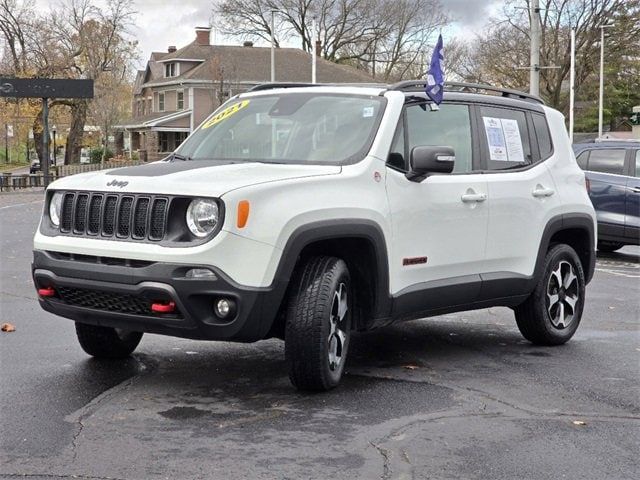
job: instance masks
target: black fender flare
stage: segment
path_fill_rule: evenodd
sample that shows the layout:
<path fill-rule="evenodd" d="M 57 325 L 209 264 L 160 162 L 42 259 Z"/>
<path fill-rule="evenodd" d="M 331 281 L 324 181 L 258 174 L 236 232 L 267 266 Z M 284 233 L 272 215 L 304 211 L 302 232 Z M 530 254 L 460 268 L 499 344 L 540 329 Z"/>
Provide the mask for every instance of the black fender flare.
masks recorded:
<path fill-rule="evenodd" d="M 273 284 L 280 291 L 279 302 L 281 302 L 293 273 L 300 255 L 305 247 L 319 241 L 344 238 L 360 238 L 368 240 L 374 248 L 376 267 L 375 290 L 375 303 L 372 311 L 374 318 L 388 317 L 391 310 L 391 301 L 389 291 L 389 267 L 386 242 L 384 234 L 381 228 L 376 222 L 366 219 L 341 219 L 312 222 L 298 227 L 289 237 L 285 246 L 275 274 Z"/>
<path fill-rule="evenodd" d="M 556 216 L 550 219 L 545 228 L 542 235 L 536 261 L 533 277 L 533 286 L 541 274 L 544 266 L 544 259 L 549 248 L 551 239 L 556 234 L 564 230 L 573 229 L 583 230 L 588 235 L 588 252 L 576 252 L 582 257 L 581 253 L 588 255 L 588 259 L 583 266 L 586 283 L 590 282 L 594 275 L 596 258 L 594 238 L 595 238 L 595 226 L 593 218 L 589 215 L 584 213 L 571 213 Z"/>

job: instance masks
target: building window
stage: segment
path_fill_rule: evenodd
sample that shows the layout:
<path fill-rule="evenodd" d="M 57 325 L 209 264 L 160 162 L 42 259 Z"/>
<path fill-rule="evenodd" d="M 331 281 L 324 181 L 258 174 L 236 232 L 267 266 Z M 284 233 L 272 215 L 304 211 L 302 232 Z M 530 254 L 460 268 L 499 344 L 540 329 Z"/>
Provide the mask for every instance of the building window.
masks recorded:
<path fill-rule="evenodd" d="M 152 107 L 152 99 L 153 98 L 149 97 L 147 99 L 147 109 L 146 109 L 148 114 L 152 113 L 153 112 Z M 143 110 L 144 112 L 144 109 Z"/>
<path fill-rule="evenodd" d="M 165 94 L 164 92 L 160 92 L 158 95 L 158 111 L 163 112 L 165 109 Z"/>
<path fill-rule="evenodd" d="M 183 110 L 184 108 L 184 91 L 177 91 L 177 95 L 176 110 Z"/>
<path fill-rule="evenodd" d="M 168 63 L 166 64 L 165 65 L 165 76 L 166 78 L 178 76 L 178 67 L 177 63 Z"/>
<path fill-rule="evenodd" d="M 158 136 L 159 138 L 159 151 L 162 152 L 168 152 L 169 150 L 169 133 L 167 132 L 159 132 Z"/>
<path fill-rule="evenodd" d="M 188 133 L 186 132 L 176 132 L 175 135 L 175 148 L 177 148 L 187 137 Z"/>

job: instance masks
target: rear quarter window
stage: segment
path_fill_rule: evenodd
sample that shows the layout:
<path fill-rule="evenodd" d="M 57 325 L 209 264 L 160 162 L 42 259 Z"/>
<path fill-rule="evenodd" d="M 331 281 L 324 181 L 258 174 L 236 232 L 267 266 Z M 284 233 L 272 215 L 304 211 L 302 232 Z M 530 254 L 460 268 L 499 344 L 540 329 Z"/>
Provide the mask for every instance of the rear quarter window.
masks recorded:
<path fill-rule="evenodd" d="M 623 175 L 624 173 L 624 165 L 626 153 L 626 149 L 594 149 L 589 154 L 587 170 L 603 173 Z"/>
<path fill-rule="evenodd" d="M 536 138 L 538 143 L 540 156 L 541 160 L 547 159 L 553 152 L 553 146 L 546 118 L 544 115 L 534 113 L 532 116 Z"/>

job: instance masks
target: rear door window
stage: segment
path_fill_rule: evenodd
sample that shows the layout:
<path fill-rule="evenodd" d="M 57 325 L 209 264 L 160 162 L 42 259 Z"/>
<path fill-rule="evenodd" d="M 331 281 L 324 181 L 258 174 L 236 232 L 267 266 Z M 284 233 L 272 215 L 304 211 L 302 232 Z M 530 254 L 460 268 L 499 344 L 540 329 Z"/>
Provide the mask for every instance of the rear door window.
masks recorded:
<path fill-rule="evenodd" d="M 624 149 L 595 149 L 591 151 L 589 156 L 587 170 L 602 173 L 623 175 L 626 152 Z"/>
<path fill-rule="evenodd" d="M 487 170 L 502 170 L 515 168 L 520 166 L 524 167 L 533 163 L 532 151 L 529 138 L 529 130 L 524 111 L 492 107 L 480 107 L 480 134 Z"/>
<path fill-rule="evenodd" d="M 636 177 L 640 177 L 640 150 L 638 150 L 637 152 L 636 150 L 635 161 L 635 175 Z"/>

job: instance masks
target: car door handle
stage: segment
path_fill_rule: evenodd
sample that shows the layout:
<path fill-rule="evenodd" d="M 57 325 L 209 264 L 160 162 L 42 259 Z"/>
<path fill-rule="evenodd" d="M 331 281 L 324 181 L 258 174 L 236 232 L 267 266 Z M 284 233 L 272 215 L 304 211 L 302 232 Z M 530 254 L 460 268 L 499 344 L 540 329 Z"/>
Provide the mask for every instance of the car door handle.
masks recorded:
<path fill-rule="evenodd" d="M 635 193 L 640 193 L 640 187 L 634 187 L 633 186 L 632 191 Z"/>
<path fill-rule="evenodd" d="M 533 190 L 532 195 L 537 198 L 541 198 L 553 196 L 552 195 L 556 192 L 552 189 L 546 188 L 539 186 Z"/>
<path fill-rule="evenodd" d="M 487 195 L 483 193 L 466 193 L 461 196 L 461 198 L 462 202 L 466 203 L 475 202 L 482 202 L 486 200 L 487 199 Z"/>

